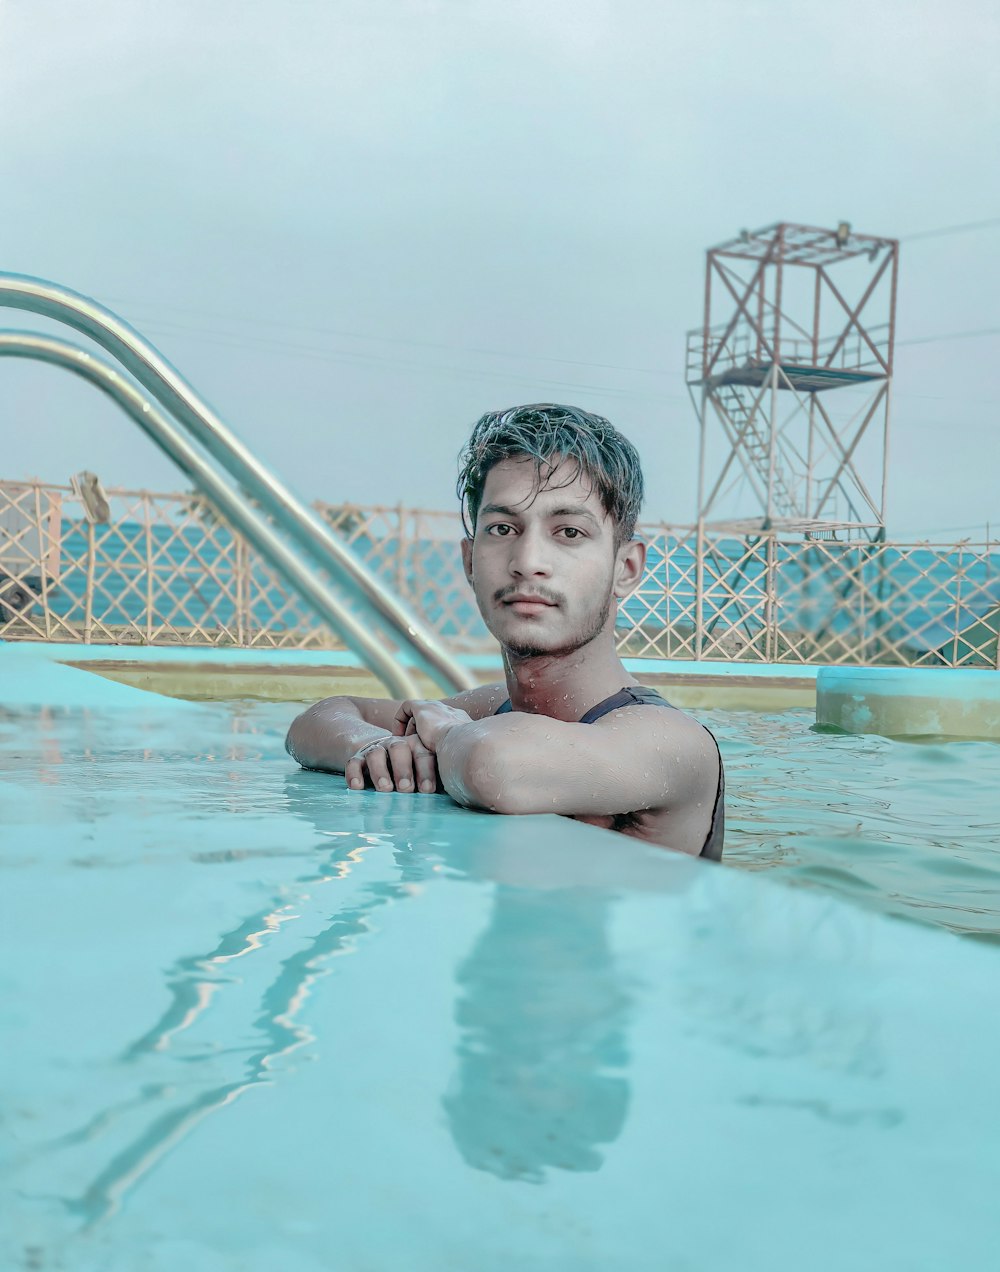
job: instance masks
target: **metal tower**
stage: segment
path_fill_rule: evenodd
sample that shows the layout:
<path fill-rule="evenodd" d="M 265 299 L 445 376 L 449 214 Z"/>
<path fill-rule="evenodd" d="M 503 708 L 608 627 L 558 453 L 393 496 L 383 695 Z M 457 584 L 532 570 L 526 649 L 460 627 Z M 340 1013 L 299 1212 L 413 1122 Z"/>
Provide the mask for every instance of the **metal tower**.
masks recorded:
<path fill-rule="evenodd" d="M 699 526 L 745 533 L 779 531 L 834 538 L 884 539 L 890 398 L 899 240 L 856 234 L 846 222 L 831 230 L 780 222 L 708 250 L 703 327 L 688 334 L 687 382 L 700 388 Z M 712 420 L 720 422 L 730 449 L 711 487 L 706 484 L 706 436 Z M 731 506 L 742 482 L 739 498 L 754 505 L 709 524 L 708 518 Z"/>

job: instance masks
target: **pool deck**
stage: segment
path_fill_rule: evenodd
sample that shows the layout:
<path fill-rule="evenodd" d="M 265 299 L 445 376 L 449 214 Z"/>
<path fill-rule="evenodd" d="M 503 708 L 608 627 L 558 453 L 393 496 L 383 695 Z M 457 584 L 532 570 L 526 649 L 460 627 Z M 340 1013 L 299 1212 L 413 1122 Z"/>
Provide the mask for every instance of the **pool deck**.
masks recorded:
<path fill-rule="evenodd" d="M 0 642 L 0 661 L 10 657 L 41 658 L 93 672 L 108 680 L 177 698 L 192 700 L 246 699 L 305 702 L 340 694 L 362 697 L 385 697 L 386 689 L 348 650 L 292 650 L 159 646 L 86 645 L 33 642 Z M 763 711 L 815 706 L 817 667 L 626 658 L 623 662 L 629 673 L 663 692 L 679 707 Z M 504 678 L 499 656 L 476 654 L 458 658 L 483 684 Z M 414 673 L 427 697 L 442 697 L 442 691 L 420 671 Z"/>
<path fill-rule="evenodd" d="M 929 736 L 1000 739 L 1000 673 L 979 669 L 783 665 L 625 658 L 625 669 L 680 708 L 696 711 L 710 709 L 771 713 L 794 708 L 815 710 L 817 723 L 852 733 L 875 733 L 893 737 Z M 41 661 L 94 674 L 103 681 L 186 701 L 246 700 L 306 703 L 333 696 L 390 697 L 382 683 L 347 650 L 291 650 L 164 646 L 92 645 L 0 641 L 0 682 L 7 686 L 18 679 L 17 668 Z M 482 685 L 504 679 L 499 655 L 468 654 L 457 657 Z M 423 697 L 446 697 L 446 692 L 405 658 Z M 74 685 L 73 694 L 86 692 Z"/>

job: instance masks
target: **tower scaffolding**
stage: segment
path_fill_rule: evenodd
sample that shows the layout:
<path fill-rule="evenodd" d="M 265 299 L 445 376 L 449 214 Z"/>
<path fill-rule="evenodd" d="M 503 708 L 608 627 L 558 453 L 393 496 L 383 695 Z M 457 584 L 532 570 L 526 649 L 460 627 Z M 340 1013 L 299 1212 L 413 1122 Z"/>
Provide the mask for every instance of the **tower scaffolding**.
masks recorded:
<path fill-rule="evenodd" d="M 743 534 L 790 533 L 815 538 L 883 540 L 899 247 L 898 240 L 854 233 L 846 221 L 831 230 L 783 222 L 749 233 L 707 251 L 704 322 L 687 336 L 687 381 L 696 401 L 700 420 L 699 529 Z M 721 426 L 729 451 L 708 487 L 707 436 L 713 422 Z M 710 522 L 744 477 L 758 506 Z"/>

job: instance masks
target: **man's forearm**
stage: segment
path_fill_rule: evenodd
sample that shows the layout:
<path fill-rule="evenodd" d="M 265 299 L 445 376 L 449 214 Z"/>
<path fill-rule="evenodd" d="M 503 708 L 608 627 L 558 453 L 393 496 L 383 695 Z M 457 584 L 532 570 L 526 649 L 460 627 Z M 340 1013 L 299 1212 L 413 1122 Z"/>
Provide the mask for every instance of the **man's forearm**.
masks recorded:
<path fill-rule="evenodd" d="M 490 718 L 457 725 L 448 731 L 436 752 L 439 777 L 447 793 L 458 803 L 466 807 L 493 810 L 491 783 L 492 767 L 489 761 L 496 741 L 496 731 L 490 728 L 497 722 Z"/>
<path fill-rule="evenodd" d="M 331 698 L 316 704 L 304 712 L 293 721 L 286 738 L 286 750 L 302 767 L 342 773 L 348 760 L 366 743 L 380 737 L 393 736 L 385 730 L 366 722 L 348 698 Z"/>

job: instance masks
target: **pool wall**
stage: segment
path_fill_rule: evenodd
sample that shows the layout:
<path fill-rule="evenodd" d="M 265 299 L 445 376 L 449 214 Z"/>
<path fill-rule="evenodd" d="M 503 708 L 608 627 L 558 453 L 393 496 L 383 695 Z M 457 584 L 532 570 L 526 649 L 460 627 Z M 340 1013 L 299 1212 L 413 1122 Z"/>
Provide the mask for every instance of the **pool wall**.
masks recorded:
<path fill-rule="evenodd" d="M 946 668 L 859 668 L 832 667 L 819 669 L 816 684 L 817 723 L 852 733 L 871 733 L 894 737 L 932 736 L 962 738 L 1000 739 L 1000 675 L 996 671 Z"/>

